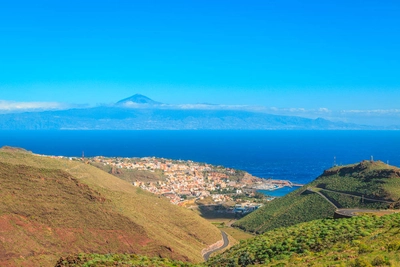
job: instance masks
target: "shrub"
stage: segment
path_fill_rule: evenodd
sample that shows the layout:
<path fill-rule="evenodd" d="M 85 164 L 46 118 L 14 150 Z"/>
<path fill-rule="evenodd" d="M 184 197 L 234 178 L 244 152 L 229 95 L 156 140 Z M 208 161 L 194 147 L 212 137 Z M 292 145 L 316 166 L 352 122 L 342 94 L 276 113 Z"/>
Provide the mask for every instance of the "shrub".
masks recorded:
<path fill-rule="evenodd" d="M 385 260 L 383 257 L 384 256 L 379 255 L 375 257 L 372 261 L 373 262 L 371 262 L 373 266 L 379 266 L 383 264 L 385 264 L 386 261 Z"/>
<path fill-rule="evenodd" d="M 371 250 L 365 243 L 361 243 L 359 246 L 359 252 L 360 254 L 365 253 L 367 253 L 371 251 Z"/>
<path fill-rule="evenodd" d="M 391 242 L 393 243 L 389 243 L 387 246 L 387 249 L 390 253 L 392 251 L 396 251 L 400 250 L 400 242 Z"/>
<path fill-rule="evenodd" d="M 353 265 L 355 267 L 372 267 L 372 265 L 364 259 L 356 259 Z"/>
<path fill-rule="evenodd" d="M 238 263 L 240 266 L 245 267 L 248 265 L 253 264 L 254 261 L 253 260 L 248 252 L 245 252 L 243 253 L 239 256 Z"/>

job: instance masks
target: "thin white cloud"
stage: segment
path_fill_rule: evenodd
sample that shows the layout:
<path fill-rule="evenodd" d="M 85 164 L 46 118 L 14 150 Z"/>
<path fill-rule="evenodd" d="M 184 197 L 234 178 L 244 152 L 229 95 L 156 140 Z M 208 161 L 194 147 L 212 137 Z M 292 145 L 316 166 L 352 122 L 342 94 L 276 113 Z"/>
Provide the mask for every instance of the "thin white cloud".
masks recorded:
<path fill-rule="evenodd" d="M 372 109 L 370 110 L 342 110 L 336 113 L 335 116 L 340 119 L 351 122 L 356 122 L 354 123 L 369 125 L 386 126 L 395 125 L 400 126 L 400 109 Z"/>
<path fill-rule="evenodd" d="M 344 110 L 340 111 L 341 113 L 346 114 L 357 114 L 374 115 L 396 115 L 396 114 L 400 115 L 400 109 L 375 109 L 373 110 Z"/>
<path fill-rule="evenodd" d="M 319 108 L 318 111 L 321 112 L 327 113 L 332 112 L 328 109 L 326 108 Z"/>
<path fill-rule="evenodd" d="M 141 103 L 127 102 L 116 106 L 121 106 L 125 108 L 139 109 L 146 108 L 172 109 L 196 110 L 245 110 L 249 109 L 253 110 L 258 109 L 266 109 L 263 107 L 257 107 L 242 105 L 235 105 L 203 104 L 155 104 Z"/>
<path fill-rule="evenodd" d="M 398 115 L 400 115 L 400 109 L 382 109 L 360 110 L 331 110 L 327 108 L 308 109 L 302 108 L 281 108 L 271 107 L 269 108 L 265 108 L 265 110 L 275 114 L 282 114 L 290 115 L 288 114 L 307 115 L 305 114 L 314 115 L 343 115 L 372 116 Z"/>
<path fill-rule="evenodd" d="M 22 102 L 10 101 L 0 100 L 0 112 L 3 113 L 22 112 L 37 111 L 54 110 L 58 110 L 67 109 L 72 107 L 66 104 L 55 102 Z"/>
<path fill-rule="evenodd" d="M 323 115 L 325 116 L 331 113 L 332 113 L 332 111 L 326 108 L 311 109 L 299 108 L 289 108 L 265 107 L 264 110 L 265 112 L 277 115 L 301 116 L 312 117 L 318 117 Z"/>
<path fill-rule="evenodd" d="M 152 107 L 152 105 L 151 104 L 143 103 L 136 103 L 131 101 L 127 101 L 129 102 L 126 102 L 122 104 L 118 104 L 116 105 L 121 107 L 128 108 L 133 108 L 131 109 L 140 108 L 145 108 Z M 112 106 L 115 104 L 110 105 Z M 157 107 L 159 106 L 158 104 Z"/>
<path fill-rule="evenodd" d="M 180 105 L 168 105 L 166 106 L 171 108 L 188 109 L 193 109 L 212 110 L 220 110 L 218 109 L 227 110 L 233 110 L 248 109 L 249 107 L 250 106 L 240 105 L 223 105 L 203 104 L 182 104 Z"/>

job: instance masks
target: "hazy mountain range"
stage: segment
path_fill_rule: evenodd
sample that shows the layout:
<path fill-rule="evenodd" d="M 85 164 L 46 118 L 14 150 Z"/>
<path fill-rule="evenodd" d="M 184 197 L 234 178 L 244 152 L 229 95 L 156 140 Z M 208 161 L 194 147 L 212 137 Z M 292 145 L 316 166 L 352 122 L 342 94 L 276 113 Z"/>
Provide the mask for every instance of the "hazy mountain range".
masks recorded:
<path fill-rule="evenodd" d="M 271 114 L 266 109 L 243 106 L 230 106 L 206 104 L 171 105 L 160 103 L 138 93 L 113 104 L 94 107 L 82 107 L 57 110 L 36 111 L 0 114 L 0 130 L 29 130 L 33 129 L 50 130 L 72 129 L 78 130 L 183 130 L 204 129 L 223 130 L 232 129 L 255 130 L 307 130 L 311 129 L 320 130 L 400 129 L 400 127 L 381 127 L 334 121 L 321 118 L 312 119 L 303 117 Z"/>

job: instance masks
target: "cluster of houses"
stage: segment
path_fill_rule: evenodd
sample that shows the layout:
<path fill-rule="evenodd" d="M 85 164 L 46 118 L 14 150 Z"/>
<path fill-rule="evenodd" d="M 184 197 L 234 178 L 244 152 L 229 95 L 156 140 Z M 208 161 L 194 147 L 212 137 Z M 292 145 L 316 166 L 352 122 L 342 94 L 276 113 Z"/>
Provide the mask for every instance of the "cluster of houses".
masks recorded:
<path fill-rule="evenodd" d="M 230 168 L 203 163 L 199 163 L 191 161 L 175 160 L 151 157 L 137 158 L 112 158 L 99 156 L 91 158 L 81 158 L 69 157 L 40 155 L 45 157 L 64 158 L 71 160 L 82 160 L 88 163 L 96 163 L 106 165 L 118 169 L 137 170 L 153 172 L 160 170 L 164 179 L 154 182 L 148 182 L 137 180 L 131 184 L 155 194 L 167 197 L 171 203 L 178 205 L 182 205 L 190 201 L 211 198 L 214 203 L 223 203 L 229 201 L 233 201 L 232 195 L 241 194 L 249 190 L 256 190 L 265 189 L 272 190 L 286 186 L 292 186 L 290 181 L 263 179 L 251 176 L 250 174 Z M 236 209 L 231 210 L 235 213 L 254 211 L 254 207 L 245 207 L 244 210 Z"/>
<path fill-rule="evenodd" d="M 217 193 L 226 190 L 239 194 L 243 192 L 243 188 L 249 184 L 230 180 L 230 175 L 236 175 L 238 171 L 228 168 L 206 164 L 197 163 L 192 161 L 172 160 L 152 157 L 138 158 L 115 158 L 95 157 L 90 159 L 95 162 L 114 167 L 124 169 L 131 169 L 154 172 L 158 170 L 161 170 L 165 179 L 155 182 L 134 181 L 133 185 L 156 194 L 165 196 L 170 199 L 171 203 L 176 204 L 181 204 L 190 199 L 203 199 L 210 196 L 216 202 L 221 202 L 233 200 L 228 194 Z"/>

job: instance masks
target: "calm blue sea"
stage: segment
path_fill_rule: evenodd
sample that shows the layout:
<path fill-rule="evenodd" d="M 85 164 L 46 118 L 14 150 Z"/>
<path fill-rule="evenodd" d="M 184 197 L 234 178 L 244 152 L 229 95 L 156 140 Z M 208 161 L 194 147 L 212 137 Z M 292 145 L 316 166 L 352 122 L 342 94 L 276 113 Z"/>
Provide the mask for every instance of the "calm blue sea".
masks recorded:
<path fill-rule="evenodd" d="M 245 170 L 258 177 L 290 180 L 297 183 L 306 183 L 316 178 L 326 169 L 332 166 L 335 156 L 337 164 L 346 164 L 358 162 L 372 156 L 376 160 L 388 161 L 393 165 L 400 166 L 400 131 L 0 131 L 0 146 L 8 145 L 25 148 L 39 154 L 74 156 L 81 156 L 83 150 L 86 156 L 105 156 L 140 157 L 149 156 L 198 161 Z"/>
<path fill-rule="evenodd" d="M 289 193 L 299 188 L 300 187 L 295 186 L 293 187 L 284 187 L 274 190 L 257 190 L 257 191 L 269 196 L 276 197 L 280 197 L 284 196 Z"/>

